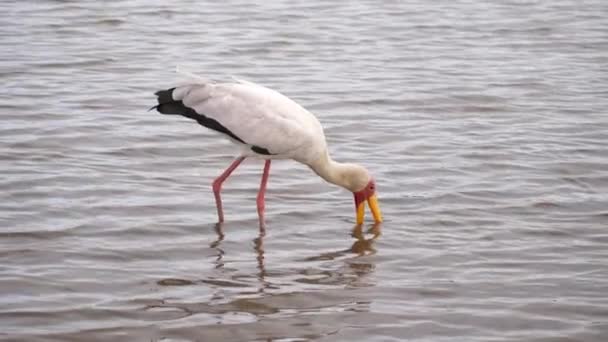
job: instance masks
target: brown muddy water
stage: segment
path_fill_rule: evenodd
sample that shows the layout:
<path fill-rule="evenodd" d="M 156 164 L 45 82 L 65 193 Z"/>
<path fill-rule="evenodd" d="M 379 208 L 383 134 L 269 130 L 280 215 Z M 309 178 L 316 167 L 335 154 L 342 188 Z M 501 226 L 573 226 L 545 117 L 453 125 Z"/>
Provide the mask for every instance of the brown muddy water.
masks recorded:
<path fill-rule="evenodd" d="M 608 333 L 608 1 L 308 1 L 221 2 L 169 1 L 5 1 L 0 2 L 0 108 L 0 340 L 14 341 L 605 341 Z M 354 227 L 352 194 L 323 182 L 304 166 L 289 161 L 273 162 L 267 197 L 267 226 L 265 236 L 259 232 L 254 201 L 263 162 L 248 160 L 224 186 L 227 223 L 218 227 L 210 183 L 235 156 L 230 143 L 190 121 L 146 111 L 154 102 L 153 91 L 170 86 L 178 79 L 173 70 L 178 66 L 214 78 L 240 77 L 275 88 L 312 110 L 324 125 L 334 159 L 362 163 L 374 173 L 386 222 L 379 226 Z"/>

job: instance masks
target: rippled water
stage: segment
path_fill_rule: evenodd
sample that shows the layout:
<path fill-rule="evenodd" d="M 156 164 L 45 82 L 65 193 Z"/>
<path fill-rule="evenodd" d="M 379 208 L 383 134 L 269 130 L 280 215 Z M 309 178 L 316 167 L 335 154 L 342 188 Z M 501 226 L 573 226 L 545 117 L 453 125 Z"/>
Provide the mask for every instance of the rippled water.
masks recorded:
<path fill-rule="evenodd" d="M 606 1 L 443 1 L 435 2 L 363 1 L 263 2 L 33 1 L 1 1 L 0 73 L 4 90 L 0 94 L 0 340 L 222 341 L 389 340 L 464 341 L 604 341 L 608 333 L 608 26 Z M 267 228 L 264 236 L 258 230 L 255 201 L 262 161 L 247 161 L 225 185 L 226 224 L 218 228 L 210 183 L 235 156 L 230 144 L 192 122 L 147 111 L 154 102 L 153 92 L 176 82 L 175 65 L 215 78 L 241 77 L 278 89 L 316 113 L 324 125 L 334 159 L 364 163 L 376 176 L 386 222 L 380 227 L 355 228 L 351 194 L 323 182 L 304 166 L 289 161 L 273 162 L 267 197 Z"/>

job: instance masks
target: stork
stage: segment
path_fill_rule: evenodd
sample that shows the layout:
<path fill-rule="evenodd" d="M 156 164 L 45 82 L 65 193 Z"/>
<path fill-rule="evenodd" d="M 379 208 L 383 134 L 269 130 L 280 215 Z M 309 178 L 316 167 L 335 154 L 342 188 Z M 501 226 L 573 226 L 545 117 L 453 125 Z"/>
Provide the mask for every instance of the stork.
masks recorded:
<path fill-rule="evenodd" d="M 151 108 L 163 114 L 184 116 L 228 138 L 239 150 L 239 155 L 220 176 L 213 181 L 212 187 L 215 198 L 219 223 L 224 221 L 221 193 L 223 183 L 245 159 L 251 157 L 265 160 L 263 172 L 257 197 L 257 209 L 260 225 L 264 226 L 265 196 L 271 163 L 272 159 L 292 159 L 308 166 L 319 176 L 328 182 L 353 192 L 357 225 L 363 224 L 367 202 L 376 223 L 382 222 L 382 216 L 377 199 L 375 181 L 366 168 L 357 164 L 336 162 L 329 156 L 325 136 L 321 124 L 313 114 L 294 101 L 274 90 L 248 81 L 236 80 L 232 82 L 218 83 L 201 78 L 195 80 L 180 86 L 155 92 L 159 104 Z"/>

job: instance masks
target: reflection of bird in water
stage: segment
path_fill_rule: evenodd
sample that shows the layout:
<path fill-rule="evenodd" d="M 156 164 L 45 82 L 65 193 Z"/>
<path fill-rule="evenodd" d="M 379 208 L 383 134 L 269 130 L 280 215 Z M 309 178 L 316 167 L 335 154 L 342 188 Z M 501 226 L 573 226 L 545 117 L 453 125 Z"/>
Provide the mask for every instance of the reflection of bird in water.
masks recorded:
<path fill-rule="evenodd" d="M 297 260 L 301 262 L 332 260 L 355 254 L 359 256 L 372 255 L 378 252 L 374 246 L 375 241 L 381 234 L 381 223 L 375 223 L 365 232 L 363 225 L 355 225 L 352 230 L 351 234 L 356 240 L 349 248 L 337 251 L 323 253 L 319 255 Z M 267 279 L 268 273 L 265 264 L 265 256 L 264 243 L 265 231 L 263 227 L 260 227 L 259 235 L 253 239 L 253 248 L 255 252 L 258 272 L 255 274 L 259 282 L 257 293 L 264 293 L 266 289 L 276 287 Z M 221 223 L 216 225 L 217 240 L 211 243 L 210 247 L 216 249 L 218 253 L 215 263 L 217 269 L 223 268 L 225 264 L 223 260 L 225 253 L 221 248 L 221 243 L 224 239 L 223 226 Z M 374 268 L 372 263 L 351 259 L 348 263 L 348 267 L 352 269 L 354 273 L 360 276 L 368 273 Z"/>
<path fill-rule="evenodd" d="M 224 238 L 223 230 L 220 222 L 215 226 L 215 230 L 218 236 L 217 240 L 213 241 L 210 245 L 210 247 L 217 250 L 218 251 L 218 255 L 216 261 L 216 268 L 220 268 L 224 266 L 223 261 L 223 256 L 225 252 L 219 247 Z"/>
<path fill-rule="evenodd" d="M 240 155 L 213 183 L 213 190 L 215 197 L 219 222 L 223 222 L 224 217 L 220 192 L 223 183 L 245 158 L 252 157 L 266 160 L 257 199 L 257 206 L 260 225 L 264 224 L 265 193 L 272 159 L 292 159 L 308 166 L 318 175 L 327 181 L 351 191 L 354 195 L 357 225 L 363 223 L 365 210 L 364 205 L 367 201 L 376 222 L 381 222 L 382 218 L 375 192 L 375 181 L 365 168 L 356 164 L 340 163 L 333 161 L 329 155 L 322 126 L 314 115 L 292 100 L 276 91 L 250 82 L 240 81 L 228 83 L 216 83 L 196 77 L 189 84 L 156 92 L 158 104 L 152 108 L 163 114 L 176 114 L 189 118 L 210 129 L 223 134 L 240 149 Z"/>
<path fill-rule="evenodd" d="M 381 234 L 380 224 L 374 224 L 368 231 L 368 233 L 372 234 L 372 237 L 366 240 L 362 225 L 357 225 L 353 228 L 352 232 L 352 236 L 358 240 L 353 243 L 350 249 L 351 252 L 361 255 L 371 254 L 375 254 L 377 252 L 374 246 L 374 242 Z"/>
<path fill-rule="evenodd" d="M 258 288 L 258 292 L 263 293 L 265 289 L 273 286 L 265 279 L 267 275 L 264 259 L 264 242 L 265 230 L 263 226 L 259 226 L 259 235 L 253 239 L 253 248 L 256 254 L 257 268 L 259 271 L 256 275 L 262 286 Z M 223 258 L 225 254 L 224 250 L 221 247 L 221 242 L 224 240 L 223 223 L 219 223 L 214 227 L 218 238 L 209 245 L 212 248 L 219 252 L 215 261 L 215 269 L 224 268 L 224 263 Z"/>
<path fill-rule="evenodd" d="M 258 279 L 261 283 L 262 287 L 260 287 L 258 292 L 263 293 L 265 289 L 271 287 L 271 285 L 266 279 L 267 274 L 265 266 L 264 253 L 264 244 L 263 246 L 265 233 L 264 228 L 260 228 L 260 235 L 253 240 L 254 244 L 254 249 L 257 255 L 256 258 L 258 264 L 257 267 L 259 271 L 257 275 Z"/>
<path fill-rule="evenodd" d="M 315 262 L 320 263 L 316 270 L 312 270 L 308 269 L 300 274 L 304 276 L 296 281 L 302 282 L 308 284 L 333 285 L 346 285 L 352 287 L 361 287 L 370 286 L 374 283 L 365 276 L 369 274 L 375 269 L 375 264 L 371 258 L 360 258 L 363 256 L 372 255 L 377 252 L 374 246 L 375 240 L 381 235 L 380 224 L 375 224 L 365 232 L 362 225 L 357 225 L 353 227 L 351 235 L 357 240 L 347 249 L 324 253 L 314 256 L 302 259 L 301 261 L 308 262 Z M 367 237 L 366 234 L 371 234 L 371 237 Z M 357 255 L 354 258 L 353 253 Z"/>
<path fill-rule="evenodd" d="M 381 223 L 375 223 L 368 229 L 367 234 L 373 235 L 369 238 L 366 238 L 366 234 L 363 230 L 363 225 L 355 225 L 352 230 L 351 236 L 357 239 L 350 248 L 343 250 L 332 252 L 324 253 L 317 256 L 307 258 L 303 260 L 331 260 L 353 253 L 358 254 L 359 256 L 375 254 L 377 251 L 374 246 L 374 242 L 381 234 Z"/>
<path fill-rule="evenodd" d="M 348 249 L 324 253 L 316 256 L 303 259 L 304 261 L 321 260 L 332 260 L 336 258 L 344 256 L 350 253 L 358 254 L 359 256 L 375 254 L 377 251 L 374 245 L 375 240 L 381 236 L 381 223 L 374 223 L 365 233 L 362 225 L 355 225 L 352 230 L 351 236 L 357 239 Z M 267 274 L 264 259 L 264 243 L 265 229 L 261 226 L 259 232 L 259 236 L 253 239 L 254 249 L 257 255 L 256 257 L 258 265 L 257 267 L 260 271 L 258 276 L 262 282 Z M 223 257 L 225 253 L 220 247 L 221 243 L 224 239 L 223 226 L 220 222 L 216 226 L 216 231 L 218 238 L 210 244 L 210 247 L 218 250 L 218 256 L 216 260 L 216 268 L 223 267 Z M 371 237 L 366 238 L 366 234 L 371 234 Z"/>
<path fill-rule="evenodd" d="M 373 235 L 366 240 L 362 225 L 357 225 L 353 228 L 352 235 L 357 239 L 350 248 L 350 251 L 359 255 L 359 256 L 376 254 L 377 251 L 374 246 L 374 242 L 381 234 L 380 224 L 375 224 L 366 232 Z M 371 272 L 374 267 L 372 263 L 366 262 L 350 262 L 349 266 L 358 277 L 361 277 Z"/>
<path fill-rule="evenodd" d="M 275 269 L 268 273 L 265 263 L 264 228 L 260 229 L 259 235 L 253 239 L 253 249 L 256 261 L 256 271 L 251 271 L 251 261 L 243 269 L 234 267 L 234 263 L 224 259 L 227 254 L 222 247 L 225 237 L 222 223 L 215 226 L 217 238 L 208 245 L 218 253 L 214 257 L 215 270 L 198 280 L 175 279 L 171 278 L 159 280 L 157 284 L 161 286 L 194 286 L 203 284 L 209 286 L 210 296 L 203 301 L 192 301 L 190 297 L 186 299 L 172 298 L 143 300 L 144 310 L 154 310 L 160 308 L 172 317 L 186 317 L 201 313 L 211 314 L 216 317 L 217 323 L 234 322 L 234 313 L 242 313 L 262 317 L 278 313 L 284 309 L 292 310 L 299 307 L 305 311 L 318 308 L 318 303 L 309 303 L 310 288 L 318 289 L 355 288 L 374 286 L 375 282 L 372 275 L 375 268 L 374 258 L 358 257 L 376 253 L 373 243 L 380 235 L 380 224 L 375 224 L 365 232 L 362 225 L 354 226 L 351 235 L 357 239 L 350 248 L 305 259 L 293 260 L 293 266 L 283 270 Z M 342 310 L 346 305 L 349 311 L 369 311 L 370 301 L 353 301 L 349 295 L 345 293 L 344 302 L 338 304 Z M 327 306 L 334 308 L 336 303 Z M 237 256 L 236 260 L 243 260 Z"/>

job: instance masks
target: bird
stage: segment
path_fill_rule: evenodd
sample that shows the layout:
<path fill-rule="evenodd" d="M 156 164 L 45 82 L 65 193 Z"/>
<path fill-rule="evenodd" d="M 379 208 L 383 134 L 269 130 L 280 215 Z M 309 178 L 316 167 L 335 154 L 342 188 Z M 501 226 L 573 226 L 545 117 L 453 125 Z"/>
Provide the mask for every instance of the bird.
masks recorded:
<path fill-rule="evenodd" d="M 336 162 L 330 157 L 322 125 L 315 115 L 293 100 L 277 91 L 249 81 L 234 78 L 230 81 L 218 82 L 190 74 L 191 79 L 178 86 L 156 92 L 157 104 L 150 109 L 166 115 L 179 115 L 194 120 L 199 124 L 226 137 L 237 147 L 239 154 L 228 167 L 212 183 L 219 223 L 225 222 L 221 196 L 222 184 L 246 158 L 256 158 L 264 160 L 264 167 L 256 202 L 260 225 L 264 226 L 265 197 L 271 162 L 278 159 L 291 159 L 308 166 L 315 173 L 326 181 L 346 189 L 353 193 L 356 225 L 364 224 L 365 204 L 367 202 L 376 224 L 383 221 L 376 192 L 375 180 L 366 168 L 357 164 Z"/>

